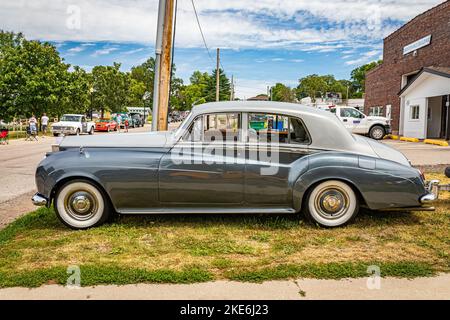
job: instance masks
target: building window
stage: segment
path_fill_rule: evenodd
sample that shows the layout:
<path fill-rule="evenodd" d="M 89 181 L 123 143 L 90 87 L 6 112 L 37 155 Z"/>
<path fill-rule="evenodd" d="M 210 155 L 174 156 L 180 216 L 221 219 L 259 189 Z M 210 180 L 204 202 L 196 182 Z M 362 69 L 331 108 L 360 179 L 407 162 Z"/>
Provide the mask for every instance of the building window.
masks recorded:
<path fill-rule="evenodd" d="M 410 119 L 413 120 L 419 120 L 419 118 L 420 106 L 418 105 L 414 105 L 410 107 Z"/>
<path fill-rule="evenodd" d="M 383 107 L 381 106 L 377 106 L 375 107 L 370 107 L 369 110 L 369 116 L 383 116 Z"/>

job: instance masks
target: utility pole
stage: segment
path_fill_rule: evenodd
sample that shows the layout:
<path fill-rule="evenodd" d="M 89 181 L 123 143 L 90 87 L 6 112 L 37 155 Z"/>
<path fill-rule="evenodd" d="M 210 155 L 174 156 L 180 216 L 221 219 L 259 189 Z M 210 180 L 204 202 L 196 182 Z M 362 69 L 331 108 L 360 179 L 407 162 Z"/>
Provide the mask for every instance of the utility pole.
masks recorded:
<path fill-rule="evenodd" d="M 230 101 L 233 101 L 234 99 L 234 77 L 232 74 L 231 80 L 230 97 Z"/>
<path fill-rule="evenodd" d="M 271 87 L 267 86 L 267 100 L 270 101 L 270 88 Z"/>
<path fill-rule="evenodd" d="M 168 109 L 170 94 L 170 85 L 172 62 L 173 29 L 174 9 L 174 0 L 160 0 L 159 14 L 161 14 L 162 22 L 158 19 L 158 26 L 156 50 L 158 50 L 159 40 L 161 44 L 160 62 L 159 69 L 155 64 L 155 71 L 160 72 L 157 76 L 155 72 L 155 84 L 154 103 L 156 100 L 157 106 L 157 111 L 154 110 L 154 115 L 156 112 L 157 126 L 157 131 L 167 131 L 167 125 Z M 158 39 L 160 33 L 162 38 Z"/>
<path fill-rule="evenodd" d="M 347 107 L 349 104 L 349 86 L 347 86 L 347 97 L 346 95 L 347 103 Z"/>
<path fill-rule="evenodd" d="M 164 22 L 164 16 L 165 12 L 166 0 L 159 0 L 158 18 L 157 27 L 157 32 L 155 48 L 156 60 L 155 58 L 154 76 L 154 80 L 152 112 L 152 131 L 158 131 L 158 117 L 159 116 L 158 109 L 159 101 L 159 97 L 160 71 L 161 60 L 162 46 L 162 42 Z"/>
<path fill-rule="evenodd" d="M 217 56 L 216 63 L 217 61 L 216 70 L 216 101 L 220 101 L 220 67 L 219 69 L 220 63 L 220 50 L 221 49 L 217 48 Z"/>

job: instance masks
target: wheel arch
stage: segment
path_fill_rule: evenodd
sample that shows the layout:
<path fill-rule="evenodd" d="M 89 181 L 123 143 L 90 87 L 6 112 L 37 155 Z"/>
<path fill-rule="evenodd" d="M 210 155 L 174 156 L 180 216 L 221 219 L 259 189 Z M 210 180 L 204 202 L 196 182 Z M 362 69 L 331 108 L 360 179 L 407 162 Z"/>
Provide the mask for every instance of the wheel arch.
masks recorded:
<path fill-rule="evenodd" d="M 98 188 L 105 196 L 107 201 L 109 201 L 110 205 L 114 208 L 114 205 L 110 196 L 106 189 L 96 177 L 94 176 L 83 174 L 75 174 L 71 175 L 67 175 L 62 177 L 56 181 L 51 190 L 50 195 L 49 203 L 53 203 L 55 196 L 57 192 L 62 186 L 71 181 L 80 180 L 84 180 L 92 184 Z"/>
<path fill-rule="evenodd" d="M 386 132 L 386 125 L 382 123 L 378 122 L 376 123 L 375 123 L 370 126 L 367 134 L 369 134 L 372 129 L 377 126 L 382 127 Z"/>
<path fill-rule="evenodd" d="M 309 193 L 318 185 L 326 181 L 333 180 L 340 181 L 349 185 L 355 193 L 358 200 L 362 206 L 367 206 L 367 201 L 363 194 L 361 190 L 353 180 L 348 177 L 343 176 L 327 175 L 318 175 L 320 176 L 313 179 L 307 180 L 307 182 L 300 177 L 295 185 L 294 196 L 294 207 L 297 212 L 300 212 L 303 208 L 305 204 L 306 199 Z"/>

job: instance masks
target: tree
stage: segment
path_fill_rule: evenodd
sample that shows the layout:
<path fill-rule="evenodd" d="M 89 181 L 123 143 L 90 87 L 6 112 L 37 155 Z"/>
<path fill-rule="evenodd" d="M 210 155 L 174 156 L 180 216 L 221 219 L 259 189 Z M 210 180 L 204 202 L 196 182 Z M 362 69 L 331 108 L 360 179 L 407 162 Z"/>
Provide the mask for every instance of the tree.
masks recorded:
<path fill-rule="evenodd" d="M 64 113 L 87 113 L 90 108 L 90 101 L 89 97 L 90 93 L 91 83 L 92 82 L 91 77 L 85 70 L 75 65 L 72 72 L 68 72 L 67 77 L 67 83 L 65 88 L 66 92 L 65 92 L 62 106 L 55 111 L 56 115 L 60 116 Z"/>
<path fill-rule="evenodd" d="M 231 90 L 231 86 L 230 81 L 222 69 L 219 69 L 219 100 L 222 101 L 230 99 Z M 207 95 L 206 100 L 209 102 L 216 101 L 216 78 L 217 70 L 214 70 L 209 78 L 208 84 L 206 90 Z"/>
<path fill-rule="evenodd" d="M 105 111 L 118 112 L 123 112 L 129 99 L 129 90 L 130 82 L 129 75 L 120 71 L 121 63 L 113 63 L 113 66 L 97 66 L 93 68 L 92 72 L 93 86 L 94 90 L 93 97 L 93 104 L 94 108 L 101 111 L 102 115 Z"/>
<path fill-rule="evenodd" d="M 297 97 L 299 100 L 305 97 L 310 97 L 314 103 L 316 98 L 323 96 L 327 92 L 328 86 L 327 81 L 322 77 L 316 74 L 314 74 L 300 79 L 299 84 L 297 88 Z"/>
<path fill-rule="evenodd" d="M 365 91 L 365 80 L 367 72 L 368 72 L 373 69 L 379 65 L 384 61 L 380 60 L 376 61 L 366 64 L 355 69 L 351 72 L 351 79 L 353 83 L 353 88 L 355 93 L 358 97 L 362 97 L 362 95 Z"/>
<path fill-rule="evenodd" d="M 281 83 L 277 83 L 274 87 L 271 88 L 272 92 L 272 100 L 275 101 L 289 102 L 293 102 L 296 100 L 295 91 L 289 87 Z"/>
<path fill-rule="evenodd" d="M 15 116 L 30 116 L 32 113 L 39 117 L 43 112 L 54 113 L 61 108 L 64 103 L 65 96 L 67 92 L 68 78 L 68 71 L 69 65 L 64 63 L 53 45 L 36 41 L 29 41 L 25 39 L 20 35 L 16 35 L 9 33 L 0 32 L 0 44 L 1 48 L 0 55 L 0 93 L 1 104 L 0 117 L 10 119 Z"/>
<path fill-rule="evenodd" d="M 145 89 L 143 95 L 145 92 L 149 92 L 151 96 L 151 100 L 152 102 L 155 70 L 155 60 L 152 56 L 140 65 L 131 68 L 130 73 L 130 78 L 138 82 L 134 83 L 140 83 L 140 86 L 143 85 Z M 142 100 L 142 95 L 141 98 Z"/>

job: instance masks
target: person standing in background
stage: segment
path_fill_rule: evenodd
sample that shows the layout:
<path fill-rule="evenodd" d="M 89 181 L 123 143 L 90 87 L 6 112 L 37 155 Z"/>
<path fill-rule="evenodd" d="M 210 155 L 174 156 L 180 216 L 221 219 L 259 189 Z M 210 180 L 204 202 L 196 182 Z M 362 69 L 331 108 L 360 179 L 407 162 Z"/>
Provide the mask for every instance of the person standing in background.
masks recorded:
<path fill-rule="evenodd" d="M 118 127 L 118 132 L 120 132 L 121 128 L 121 126 L 122 118 L 120 114 L 118 114 L 116 118 Z"/>
<path fill-rule="evenodd" d="M 41 122 L 43 135 L 44 137 L 47 133 L 48 123 L 49 119 L 46 114 L 45 112 L 41 118 Z"/>

